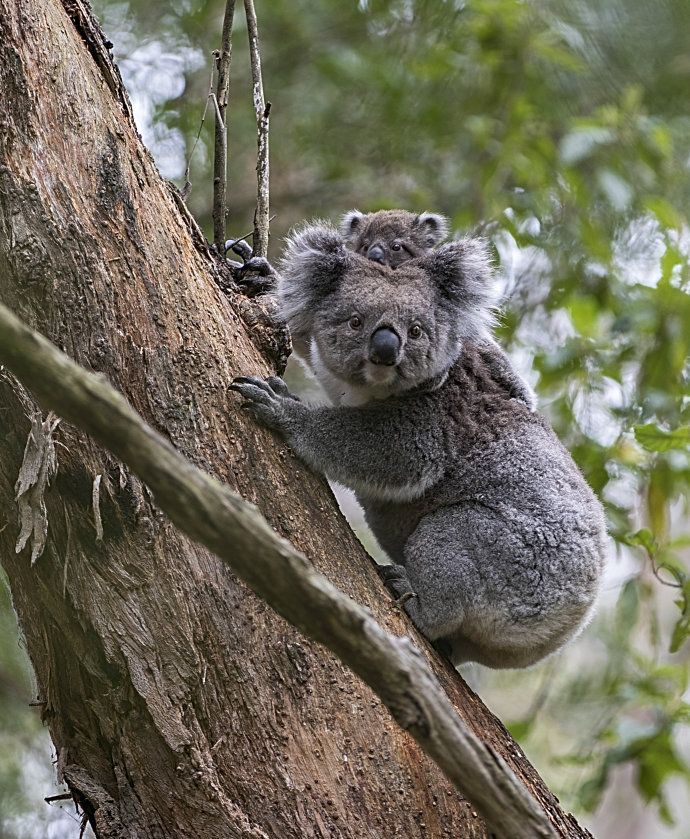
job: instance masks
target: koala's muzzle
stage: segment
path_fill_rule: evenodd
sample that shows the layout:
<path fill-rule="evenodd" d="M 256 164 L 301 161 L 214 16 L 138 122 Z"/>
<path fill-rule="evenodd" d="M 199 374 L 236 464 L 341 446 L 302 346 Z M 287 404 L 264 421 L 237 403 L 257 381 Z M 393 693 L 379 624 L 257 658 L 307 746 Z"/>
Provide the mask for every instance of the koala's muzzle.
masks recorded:
<path fill-rule="evenodd" d="M 373 333 L 370 343 L 369 359 L 373 364 L 391 366 L 397 362 L 399 352 L 401 345 L 400 339 L 396 332 L 387 327 L 380 327 Z"/>
<path fill-rule="evenodd" d="M 368 259 L 375 261 L 381 264 L 386 264 L 385 253 L 382 247 L 377 243 L 369 248 L 366 255 Z"/>

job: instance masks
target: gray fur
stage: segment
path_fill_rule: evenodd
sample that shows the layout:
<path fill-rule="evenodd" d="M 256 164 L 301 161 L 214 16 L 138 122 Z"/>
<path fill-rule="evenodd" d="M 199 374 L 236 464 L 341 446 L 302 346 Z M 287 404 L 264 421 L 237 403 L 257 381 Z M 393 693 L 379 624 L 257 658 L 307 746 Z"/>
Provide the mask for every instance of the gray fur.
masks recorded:
<path fill-rule="evenodd" d="M 294 352 L 317 376 L 327 393 L 332 397 L 332 381 L 320 362 L 318 347 L 313 343 L 313 297 L 322 299 L 335 279 L 352 265 L 346 242 L 359 254 L 367 257 L 374 244 L 379 244 L 386 257 L 377 262 L 394 269 L 428 252 L 448 235 L 448 221 L 444 216 L 427 212 L 416 214 L 401 210 L 386 210 L 368 214 L 353 210 L 343 216 L 341 222 L 342 239 L 331 223 L 318 221 L 303 226 L 288 237 L 279 273 L 278 294 L 283 315 L 290 326 Z M 536 410 L 536 396 L 528 384 L 521 378 L 488 332 L 485 340 L 491 344 L 490 362 L 497 377 L 502 378 L 514 397 L 522 400 L 532 410 Z M 466 239 L 449 247 L 465 248 L 465 267 L 469 274 L 480 274 L 489 268 L 485 249 L 478 246 L 478 240 Z M 390 250 L 393 242 L 404 243 L 397 255 Z M 479 319 L 490 317 L 490 308 L 480 308 Z M 310 277 L 311 288 L 303 287 L 303 277 Z M 472 266 L 473 258 L 479 261 Z"/>
<path fill-rule="evenodd" d="M 394 564 L 383 570 L 385 580 L 422 633 L 447 649 L 454 664 L 472 660 L 494 667 L 526 667 L 552 652 L 576 634 L 590 615 L 599 587 L 607 544 L 602 508 L 572 460 L 541 416 L 534 412 L 519 392 L 520 378 L 490 335 L 496 295 L 485 244 L 473 238 L 452 242 L 392 270 L 348 250 L 334 227 L 308 227 L 290 237 L 282 271 L 280 301 L 288 324 L 312 336 L 312 362 L 335 407 L 309 407 L 290 395 L 281 379 L 238 378 L 234 385 L 260 420 L 280 432 L 307 465 L 354 490 L 376 537 Z M 398 336 L 396 358 L 373 363 L 372 342 L 380 329 Z"/>
<path fill-rule="evenodd" d="M 445 239 L 448 234 L 448 219 L 441 215 L 427 212 L 416 214 L 402 210 L 384 210 L 364 215 L 355 209 L 344 215 L 341 221 L 341 230 L 344 238 L 356 253 L 393 268 L 423 254 Z M 373 248 L 378 250 L 378 256 L 372 256 Z"/>

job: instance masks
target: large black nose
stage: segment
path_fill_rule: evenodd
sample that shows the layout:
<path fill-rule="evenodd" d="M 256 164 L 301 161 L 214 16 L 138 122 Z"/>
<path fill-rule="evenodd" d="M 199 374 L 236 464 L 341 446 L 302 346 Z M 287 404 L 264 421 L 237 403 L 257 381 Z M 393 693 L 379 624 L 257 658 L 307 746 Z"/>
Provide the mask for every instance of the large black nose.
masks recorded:
<path fill-rule="evenodd" d="M 391 366 L 396 363 L 401 343 L 400 339 L 396 333 L 391 329 L 387 327 L 381 327 L 375 331 L 371 337 L 369 359 L 373 364 Z"/>
<path fill-rule="evenodd" d="M 367 253 L 367 258 L 371 260 L 376 261 L 382 264 L 386 263 L 385 262 L 385 254 L 383 248 L 378 244 L 373 244 L 369 249 Z"/>

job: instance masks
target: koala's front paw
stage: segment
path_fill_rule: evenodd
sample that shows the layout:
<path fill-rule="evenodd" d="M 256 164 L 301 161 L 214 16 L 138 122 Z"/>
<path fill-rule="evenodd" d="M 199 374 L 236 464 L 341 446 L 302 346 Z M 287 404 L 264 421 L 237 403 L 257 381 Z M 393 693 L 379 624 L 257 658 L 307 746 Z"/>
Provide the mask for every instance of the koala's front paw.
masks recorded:
<path fill-rule="evenodd" d="M 242 376 L 234 379 L 229 387 L 242 395 L 248 401 L 242 404 L 242 408 L 249 410 L 261 421 L 272 429 L 283 430 L 292 413 L 290 409 L 299 403 L 299 399 L 289 391 L 283 380 L 278 377 L 270 377 L 266 380 L 253 376 Z"/>
<path fill-rule="evenodd" d="M 237 283 L 249 297 L 273 291 L 275 288 L 277 277 L 275 270 L 268 260 L 262 257 L 253 257 L 251 248 L 243 239 L 232 239 L 225 242 L 225 251 L 231 250 L 242 258 L 242 263 L 228 260 L 234 270 L 234 278 Z"/>

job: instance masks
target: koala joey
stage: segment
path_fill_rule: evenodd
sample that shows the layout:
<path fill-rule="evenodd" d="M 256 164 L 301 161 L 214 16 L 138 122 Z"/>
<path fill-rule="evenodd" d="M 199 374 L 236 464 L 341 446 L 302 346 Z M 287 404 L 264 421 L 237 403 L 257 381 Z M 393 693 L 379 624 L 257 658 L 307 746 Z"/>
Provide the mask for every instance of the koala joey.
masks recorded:
<path fill-rule="evenodd" d="M 448 235 L 448 220 L 442 215 L 426 212 L 417 214 L 403 210 L 383 210 L 366 214 L 353 210 L 342 216 L 340 227 L 343 238 L 354 251 L 370 259 L 393 269 L 431 249 Z M 303 333 L 294 327 L 291 331 L 294 353 L 313 371 L 311 356 L 311 333 Z"/>
<path fill-rule="evenodd" d="M 497 300 L 485 244 L 472 237 L 451 242 L 392 269 L 348 249 L 336 229 L 319 223 L 290 236 L 281 268 L 279 294 L 282 314 L 291 328 L 311 335 L 314 367 L 334 406 L 309 407 L 290 394 L 280 378 L 238 377 L 232 384 L 258 419 L 278 432 L 311 468 L 354 490 L 376 538 L 393 563 L 381 569 L 382 577 L 420 631 L 448 654 L 454 664 L 473 660 L 495 668 L 529 666 L 557 649 L 578 632 L 592 611 L 604 564 L 606 537 L 602 507 L 546 421 L 513 391 L 518 377 L 491 337 L 492 312 Z"/>
<path fill-rule="evenodd" d="M 402 210 L 384 210 L 368 214 L 353 210 L 344 215 L 341 222 L 341 230 L 345 239 L 354 251 L 371 260 L 395 269 L 405 262 L 428 251 L 446 238 L 448 231 L 448 221 L 444 216 L 427 212 L 416 214 Z"/>

